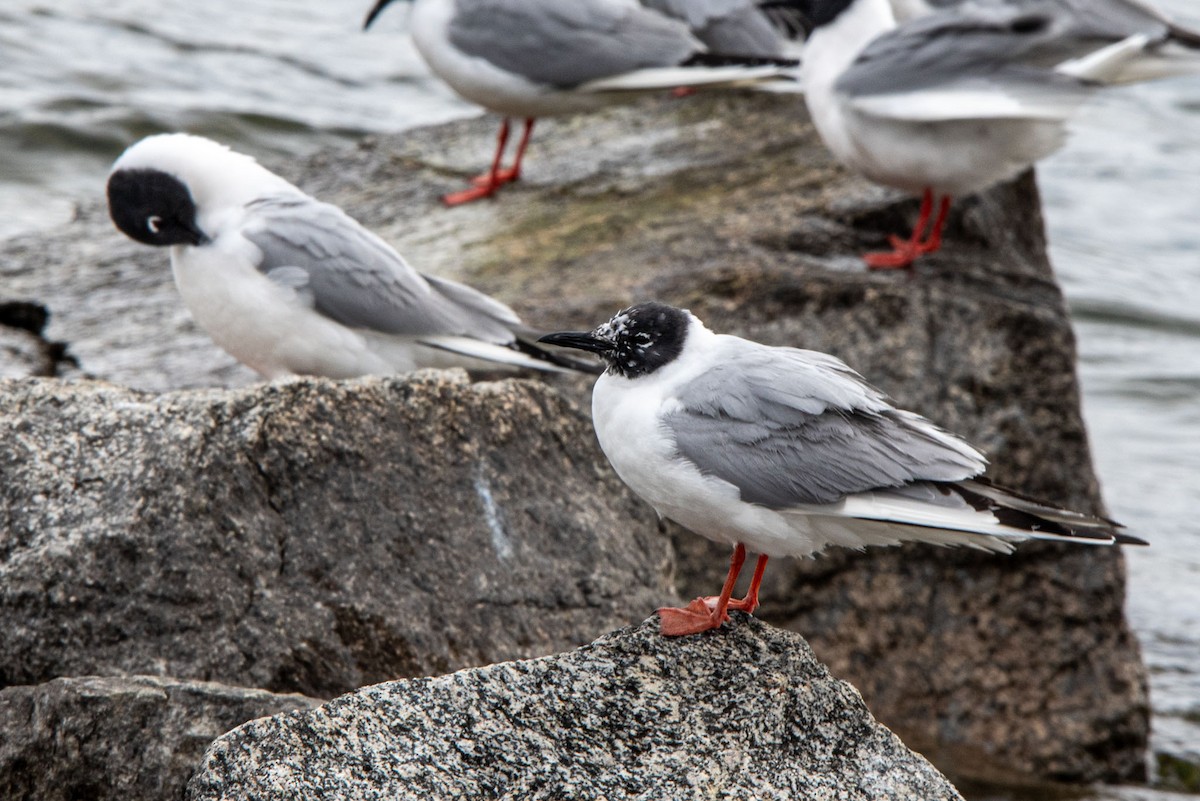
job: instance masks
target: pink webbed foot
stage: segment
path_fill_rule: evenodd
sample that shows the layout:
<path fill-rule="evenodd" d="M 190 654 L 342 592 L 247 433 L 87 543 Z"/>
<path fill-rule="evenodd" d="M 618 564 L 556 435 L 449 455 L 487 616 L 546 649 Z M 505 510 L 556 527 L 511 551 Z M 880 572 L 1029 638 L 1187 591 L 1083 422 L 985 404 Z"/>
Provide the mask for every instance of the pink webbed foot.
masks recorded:
<path fill-rule="evenodd" d="M 447 194 L 442 197 L 443 204 L 449 207 L 461 205 L 492 196 L 499 189 L 500 183 L 485 182 L 460 191 Z"/>
<path fill-rule="evenodd" d="M 870 270 L 902 269 L 911 268 L 915 260 L 921 255 L 921 251 L 910 241 L 893 237 L 894 250 L 889 252 L 875 252 L 867 253 L 861 256 Z"/>
<path fill-rule="evenodd" d="M 657 610 L 660 620 L 660 633 L 665 636 L 685 636 L 719 628 L 729 617 L 723 611 L 719 616 L 716 612 L 716 599 L 697 598 L 684 608 L 663 607 Z M 709 599 L 714 602 L 710 608 Z"/>
<path fill-rule="evenodd" d="M 933 194 L 931 190 L 925 191 L 919 215 L 911 237 L 907 239 L 895 235 L 889 236 L 888 240 L 893 249 L 889 252 L 875 252 L 864 254 L 863 258 L 869 269 L 875 270 L 911 268 L 918 257 L 938 251 L 942 243 L 942 233 L 947 219 L 951 201 L 949 196 L 943 197 L 936 217 L 930 225 L 933 208 Z"/>
<path fill-rule="evenodd" d="M 493 191 L 503 185 L 517 181 L 520 177 L 519 170 L 515 167 L 502 169 L 493 177 L 491 173 L 483 173 L 471 179 L 471 185 L 478 187 L 486 187 L 491 186 Z"/>

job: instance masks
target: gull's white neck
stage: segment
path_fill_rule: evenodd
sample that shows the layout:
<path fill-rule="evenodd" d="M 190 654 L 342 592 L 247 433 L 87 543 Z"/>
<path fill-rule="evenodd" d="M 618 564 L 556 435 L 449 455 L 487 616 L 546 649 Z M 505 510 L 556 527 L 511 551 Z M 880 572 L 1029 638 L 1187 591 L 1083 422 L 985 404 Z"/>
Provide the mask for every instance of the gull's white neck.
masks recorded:
<path fill-rule="evenodd" d="M 834 83 L 872 40 L 897 26 L 889 0 L 855 0 L 834 19 L 813 31 L 806 41 L 801 69 L 801 77 L 806 94 L 829 95 Z"/>

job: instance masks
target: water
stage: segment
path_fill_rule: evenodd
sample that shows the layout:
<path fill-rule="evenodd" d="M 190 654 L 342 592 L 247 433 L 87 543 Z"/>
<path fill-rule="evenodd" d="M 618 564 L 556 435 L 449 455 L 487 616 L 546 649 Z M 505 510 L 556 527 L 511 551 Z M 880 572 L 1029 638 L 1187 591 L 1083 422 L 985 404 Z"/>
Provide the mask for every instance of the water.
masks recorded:
<path fill-rule="evenodd" d="M 0 236 L 68 220 L 75 200 L 101 193 L 108 167 L 125 146 L 148 133 L 179 129 L 204 134 L 257 154 L 301 154 L 370 132 L 390 131 L 476 113 L 428 75 L 408 39 L 401 34 L 408 4 L 398 3 L 365 35 L 360 26 L 369 4 L 288 0 L 104 0 L 3 0 L 0 11 Z"/>
<path fill-rule="evenodd" d="M 1054 262 L 1070 304 L 1079 341 L 1085 412 L 1097 467 L 1112 515 L 1154 542 L 1150 549 L 1126 549 L 1129 568 L 1128 614 L 1139 635 L 1150 671 L 1155 749 L 1200 757 L 1200 551 L 1200 516 L 1195 512 L 1200 490 L 1200 250 L 1200 79 L 1188 78 L 1121 89 L 1088 110 L 1068 147 L 1043 165 L 1041 175 Z M 1159 6 L 1182 19 L 1196 20 L 1195 0 L 1158 0 Z"/>
<path fill-rule="evenodd" d="M 1129 611 L 1151 669 L 1156 748 L 1200 754 L 1200 521 L 1195 506 L 1200 499 L 1200 117 L 1200 80 L 1183 79 L 1113 92 L 1086 113 L 1069 147 L 1042 166 L 1042 183 L 1054 260 L 1070 302 L 1079 334 L 1085 407 L 1099 472 L 1112 514 L 1155 543 L 1150 549 L 1129 550 Z M 403 32 L 407 6 L 398 2 L 368 35 L 359 26 L 370 3 L 335 3 L 318 0 L 166 0 L 4 0 L 0 20 L 0 236 L 64 222 L 77 199 L 98 195 L 111 160 L 129 143 L 152 131 L 187 129 L 259 154 L 301 155 L 340 141 L 475 113 L 428 76 Z M 1194 0 L 1160 0 L 1160 5 L 1180 17 L 1194 12 Z"/>

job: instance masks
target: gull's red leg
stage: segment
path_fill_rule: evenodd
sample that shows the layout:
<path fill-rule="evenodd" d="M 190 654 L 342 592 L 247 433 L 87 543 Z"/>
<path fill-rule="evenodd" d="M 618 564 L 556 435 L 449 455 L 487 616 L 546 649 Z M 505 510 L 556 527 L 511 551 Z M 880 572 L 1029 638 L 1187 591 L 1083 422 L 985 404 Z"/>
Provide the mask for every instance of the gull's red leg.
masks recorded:
<path fill-rule="evenodd" d="M 526 118 L 524 122 L 524 128 L 523 133 L 518 145 L 513 165 L 510 169 L 503 171 L 500 176 L 501 181 L 505 183 L 515 181 L 520 179 L 523 160 L 527 146 L 530 140 L 533 128 L 536 120 L 533 118 Z"/>
<path fill-rule="evenodd" d="M 499 132 L 496 150 L 490 171 L 474 180 L 471 188 L 442 196 L 443 203 L 448 206 L 460 205 L 492 195 L 503 183 L 500 179 L 500 166 L 510 133 L 510 126 L 508 118 L 503 118 Z"/>
<path fill-rule="evenodd" d="M 740 543 L 735 547 L 731 560 L 730 568 L 721 593 L 714 604 L 709 604 L 706 598 L 696 598 L 686 608 L 661 608 L 657 610 L 660 617 L 660 631 L 665 636 L 680 636 L 697 633 L 716 628 L 728 619 L 727 611 L 734 586 L 746 557 L 746 548 Z"/>
<path fill-rule="evenodd" d="M 942 242 L 942 233 L 947 220 L 952 200 L 951 196 L 947 195 L 942 197 L 937 217 L 934 222 L 928 238 L 918 246 L 921 254 L 933 253 L 940 249 Z"/>
<path fill-rule="evenodd" d="M 924 244 L 923 239 L 933 211 L 933 193 L 931 188 L 927 188 L 924 192 L 917 222 L 909 239 L 893 236 L 888 239 L 894 250 L 887 252 L 874 252 L 865 254 L 863 258 L 870 269 L 894 269 L 910 267 L 915 259 L 924 252 L 921 248 Z M 940 228 L 937 234 L 939 247 L 940 245 Z M 944 225 L 944 220 L 939 214 L 939 218 Z"/>
<path fill-rule="evenodd" d="M 888 239 L 890 244 L 896 249 L 917 245 L 924 236 L 932 215 L 934 197 L 931 189 L 926 189 L 923 194 L 918 216 L 912 234 L 908 239 L 895 235 L 890 235 Z"/>
<path fill-rule="evenodd" d="M 500 185 L 519 180 L 524 154 L 529 142 L 534 124 L 536 119 L 527 117 L 524 121 L 524 129 L 516 151 L 514 162 L 512 167 L 505 169 L 499 169 L 494 180 Z M 472 179 L 472 183 L 477 186 L 485 186 L 493 181 L 491 173 L 485 173 Z"/>
<path fill-rule="evenodd" d="M 752 613 L 759 605 L 759 590 L 768 560 L 768 555 L 759 555 L 751 582 L 746 595 L 741 599 L 730 600 L 727 608 Z"/>

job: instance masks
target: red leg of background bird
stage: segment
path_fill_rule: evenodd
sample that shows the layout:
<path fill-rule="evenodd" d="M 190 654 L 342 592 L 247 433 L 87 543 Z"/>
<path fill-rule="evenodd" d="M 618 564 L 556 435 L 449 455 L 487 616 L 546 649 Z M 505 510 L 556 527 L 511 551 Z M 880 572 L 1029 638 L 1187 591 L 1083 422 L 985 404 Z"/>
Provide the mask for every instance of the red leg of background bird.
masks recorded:
<path fill-rule="evenodd" d="M 524 122 L 524 128 L 522 136 L 519 142 L 513 165 L 510 169 L 501 172 L 500 180 L 505 183 L 515 181 L 520 179 L 522 165 L 525 152 L 531 137 L 532 132 L 535 122 L 535 118 L 526 118 Z"/>
<path fill-rule="evenodd" d="M 919 215 L 911 237 L 905 240 L 895 236 L 888 238 L 894 250 L 887 252 L 874 252 L 865 254 L 863 258 L 870 269 L 894 269 L 910 267 L 915 259 L 922 253 L 923 239 L 931 218 L 933 207 L 933 194 L 931 189 L 926 189 L 923 195 Z"/>
<path fill-rule="evenodd" d="M 768 559 L 767 555 L 760 555 L 757 561 L 755 571 L 746 595 L 741 599 L 730 600 L 728 608 L 751 613 L 759 606 L 759 590 Z"/>
<path fill-rule="evenodd" d="M 525 151 L 528 145 L 535 122 L 535 118 L 525 118 L 524 123 L 524 128 L 522 136 L 517 148 L 513 166 L 506 169 L 501 169 L 496 173 L 495 182 L 500 185 L 519 180 L 521 173 L 521 168 Z M 483 186 L 494 182 L 490 172 L 474 177 L 471 182 L 477 186 Z"/>
<path fill-rule="evenodd" d="M 932 190 L 926 189 L 923 194 L 918 216 L 911 235 L 908 239 L 895 235 L 891 235 L 887 238 L 894 249 L 916 246 L 925 235 L 933 210 L 933 195 Z"/>
<path fill-rule="evenodd" d="M 739 543 L 734 549 L 728 574 L 720 596 L 714 605 L 709 604 L 706 598 L 697 598 L 684 608 L 661 608 L 657 610 L 660 617 L 660 631 L 665 636 L 680 636 L 697 633 L 720 627 L 723 622 L 728 619 L 727 610 L 735 583 L 746 558 L 745 546 Z"/>
<path fill-rule="evenodd" d="M 504 183 L 499 180 L 500 166 L 510 132 L 509 118 L 504 118 L 499 131 L 496 151 L 490 171 L 474 179 L 472 188 L 445 195 L 442 199 L 444 204 L 448 206 L 454 206 L 459 205 L 490 196 Z"/>
<path fill-rule="evenodd" d="M 918 246 L 921 254 L 933 253 L 940 249 L 942 242 L 942 233 L 947 220 L 952 199 L 949 195 L 942 197 L 937 217 L 934 222 L 928 238 Z"/>

